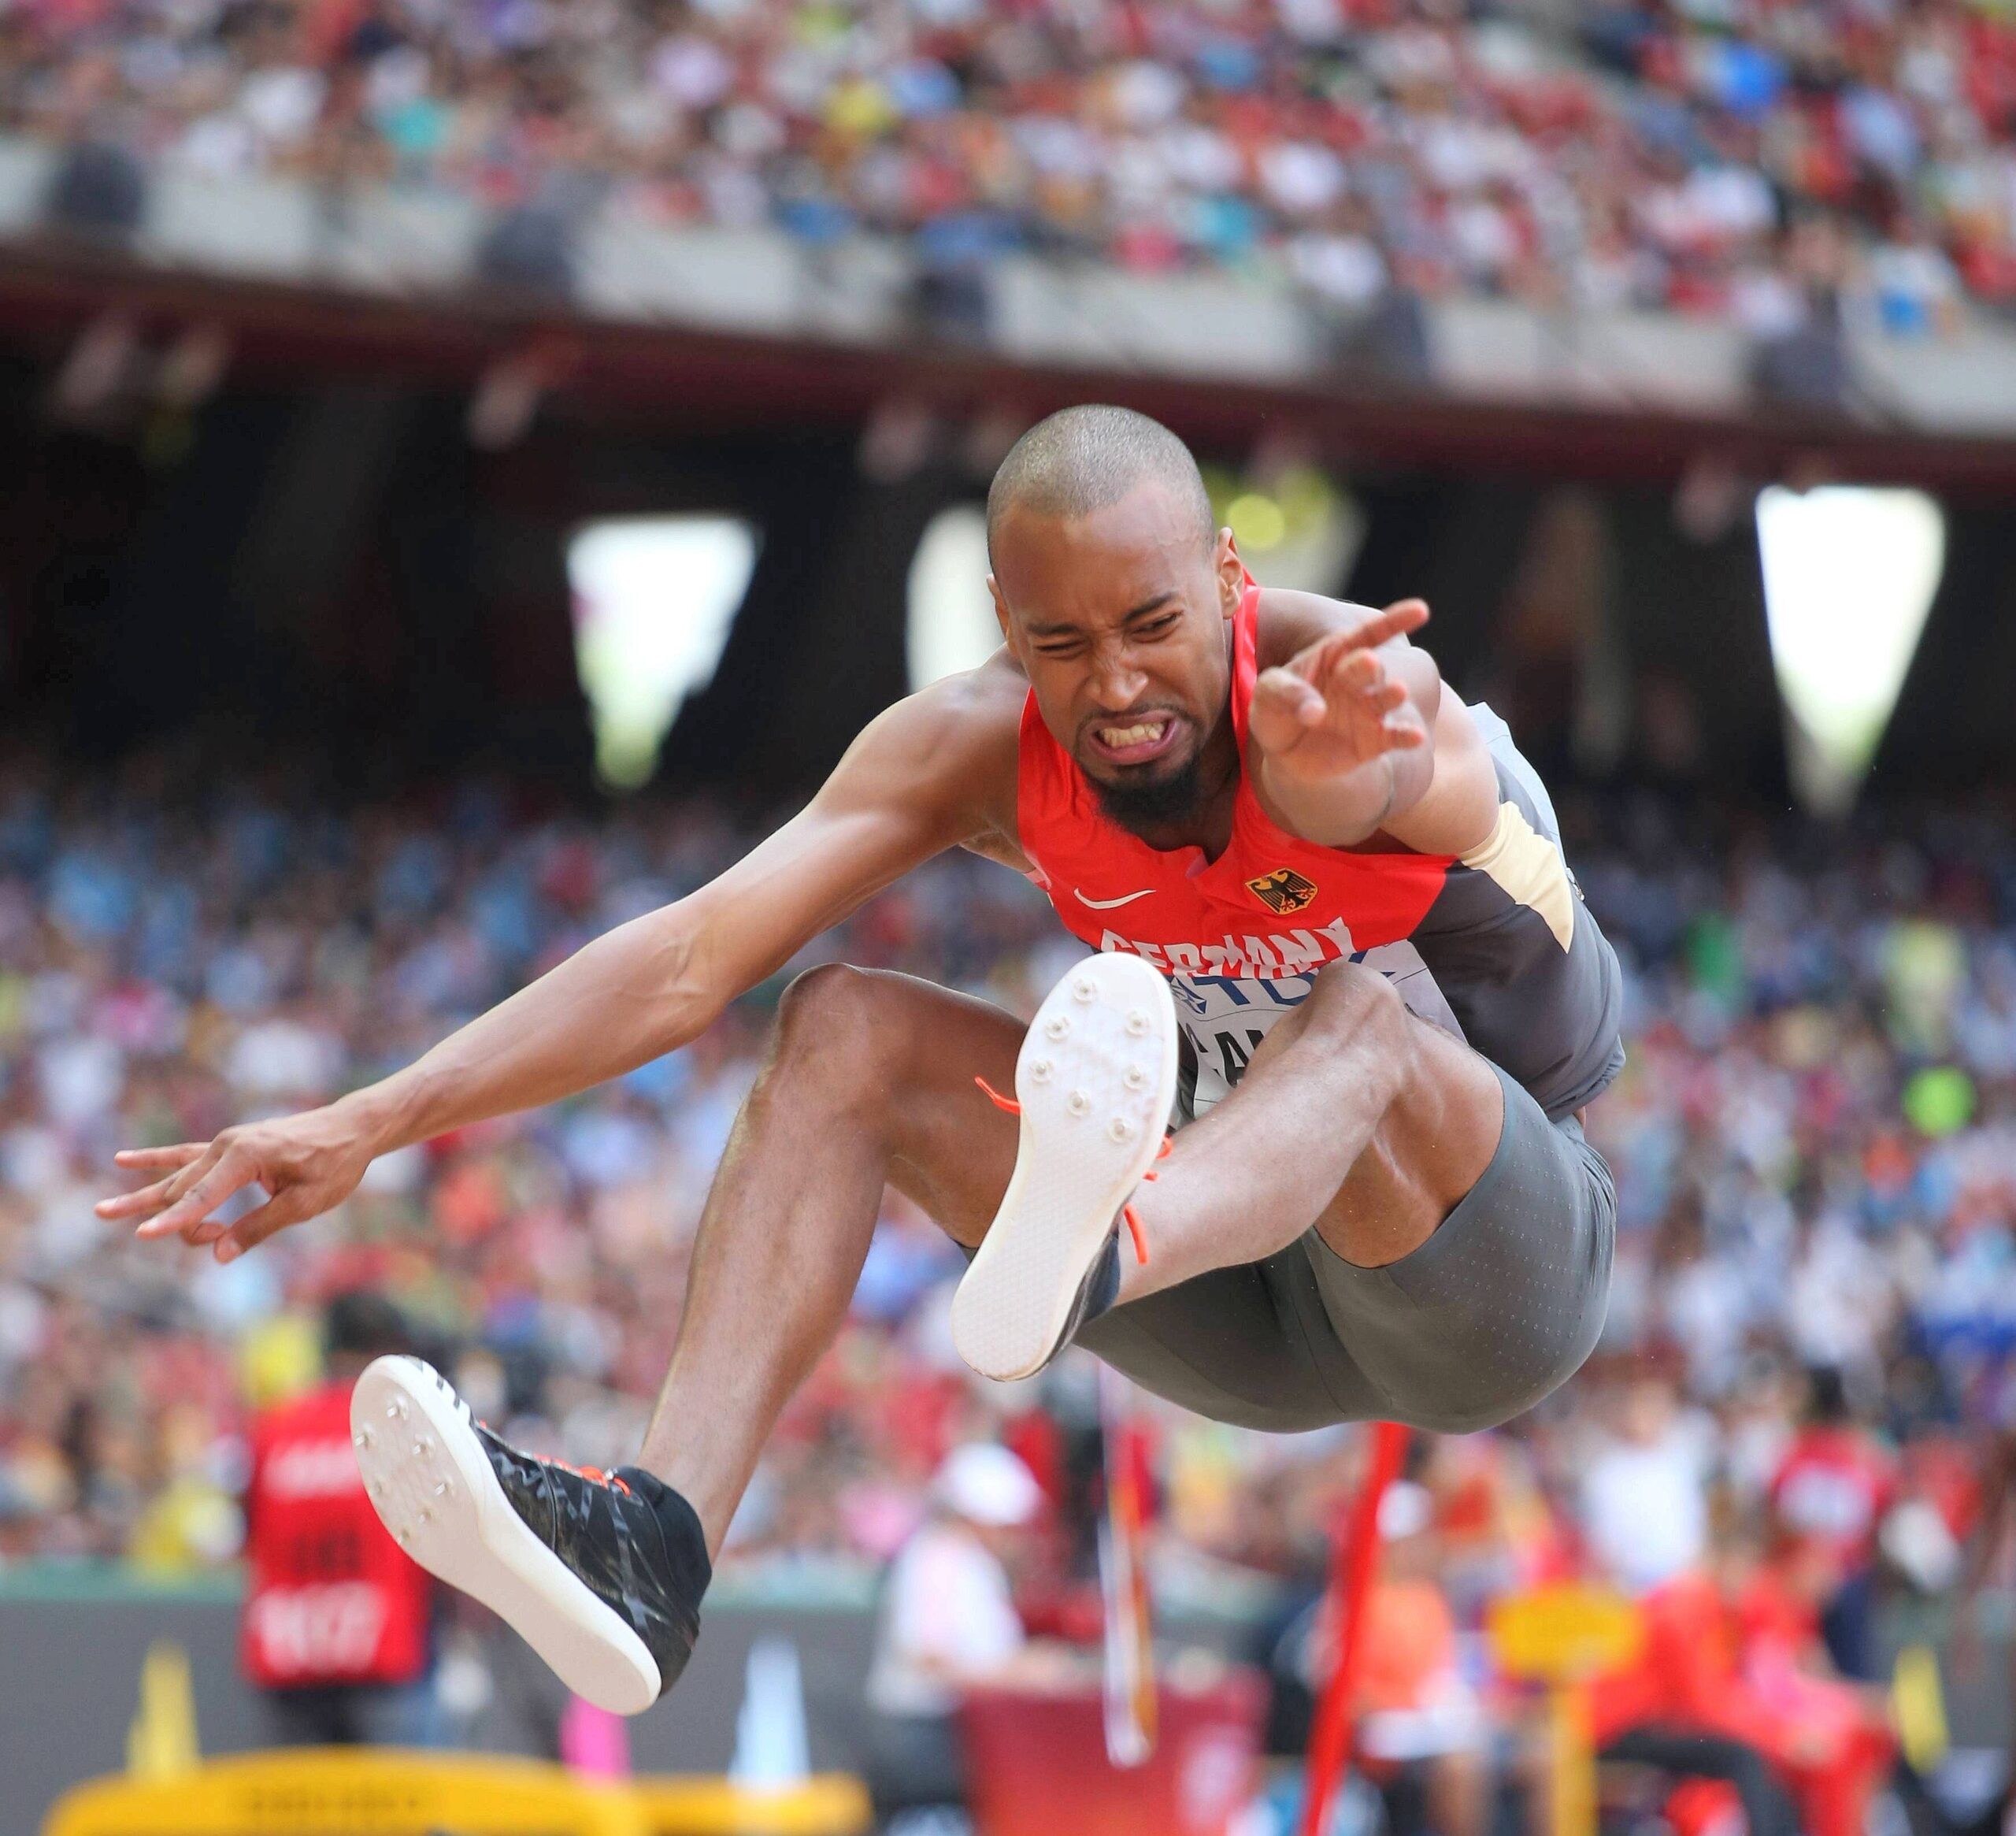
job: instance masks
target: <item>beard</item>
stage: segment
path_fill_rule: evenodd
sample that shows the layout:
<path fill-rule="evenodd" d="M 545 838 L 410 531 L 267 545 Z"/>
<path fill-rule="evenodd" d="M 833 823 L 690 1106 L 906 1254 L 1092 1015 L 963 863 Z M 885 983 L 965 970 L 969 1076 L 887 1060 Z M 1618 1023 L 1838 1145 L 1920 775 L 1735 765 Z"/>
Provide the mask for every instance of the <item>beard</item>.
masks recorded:
<path fill-rule="evenodd" d="M 1201 776 L 1201 754 L 1195 753 L 1176 769 L 1162 774 L 1111 781 L 1086 773 L 1104 814 L 1117 825 L 1146 840 L 1146 833 L 1187 823 L 1200 814 L 1204 800 Z"/>

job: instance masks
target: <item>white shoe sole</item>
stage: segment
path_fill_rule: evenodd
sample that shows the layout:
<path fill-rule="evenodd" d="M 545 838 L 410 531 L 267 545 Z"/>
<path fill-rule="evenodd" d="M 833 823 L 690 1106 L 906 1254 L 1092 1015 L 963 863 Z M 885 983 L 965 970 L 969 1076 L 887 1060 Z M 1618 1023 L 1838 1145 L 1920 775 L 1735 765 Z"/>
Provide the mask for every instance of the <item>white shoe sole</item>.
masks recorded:
<path fill-rule="evenodd" d="M 352 1443 L 371 1503 L 402 1548 L 426 1571 L 480 1601 L 513 1627 L 575 1694 L 610 1712 L 632 1715 L 651 1706 L 661 1693 L 660 1669 L 639 1636 L 536 1536 L 510 1504 L 472 1426 L 467 1407 L 432 1367 L 417 1358 L 386 1356 L 369 1364 L 358 1382 L 351 1401 Z"/>
<path fill-rule="evenodd" d="M 1087 1272 L 1160 1149 L 1175 1094 L 1178 1063 L 1177 1020 L 1166 981 L 1140 957 L 1109 952 L 1084 960 L 1067 973 L 1040 1007 L 1018 1057 L 1014 1089 L 1022 1109 L 1015 1172 L 995 1218 L 954 1296 L 951 1319 L 954 1341 L 962 1358 L 982 1375 L 1006 1382 L 1031 1375 L 1054 1355 Z"/>

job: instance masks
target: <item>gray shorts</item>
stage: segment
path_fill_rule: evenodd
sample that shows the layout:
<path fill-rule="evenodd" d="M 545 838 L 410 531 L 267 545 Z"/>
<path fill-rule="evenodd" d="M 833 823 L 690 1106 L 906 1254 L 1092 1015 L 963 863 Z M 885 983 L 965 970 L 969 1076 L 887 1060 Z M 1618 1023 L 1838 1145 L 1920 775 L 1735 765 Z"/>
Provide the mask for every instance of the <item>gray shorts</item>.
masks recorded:
<path fill-rule="evenodd" d="M 1344 1262 L 1311 1230 L 1280 1252 L 1259 1263 L 1218 1270 L 1114 1310 L 1083 1326 L 1077 1341 L 1151 1391 L 1211 1419 L 1280 1433 L 1360 1419 L 1391 1419 L 1432 1431 L 1465 1434 L 1499 1424 L 1529 1408 L 1571 1376 L 1593 1349 L 1604 1321 L 1614 1240 L 1617 1197 L 1611 1172 L 1573 1118 L 1552 1123 L 1521 1086 L 1499 1070 L 1506 1100 L 1503 1134 L 1495 1155 L 1475 1185 L 1426 1243 L 1397 1263 L 1368 1270 Z"/>

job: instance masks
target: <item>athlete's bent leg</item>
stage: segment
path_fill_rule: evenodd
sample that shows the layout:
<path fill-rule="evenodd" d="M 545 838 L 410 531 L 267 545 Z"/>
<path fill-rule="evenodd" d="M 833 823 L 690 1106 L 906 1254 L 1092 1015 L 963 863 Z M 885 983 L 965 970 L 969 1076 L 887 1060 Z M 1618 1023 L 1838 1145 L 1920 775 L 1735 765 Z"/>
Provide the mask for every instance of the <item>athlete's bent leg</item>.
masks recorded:
<path fill-rule="evenodd" d="M 639 1712 L 675 1683 L 691 1657 L 715 1553 L 778 1410 L 833 1336 L 854 1289 L 888 1178 L 914 1191 L 964 1241 L 976 1241 L 1010 1174 L 1014 1130 L 970 1082 L 975 1069 L 1005 1078 L 1023 1029 L 1008 1015 L 919 982 L 832 967 L 801 977 L 785 1001 L 766 1067 L 743 1108 L 699 1232 L 680 1337 L 639 1464 L 606 1474 L 524 1453 L 484 1429 L 441 1376 L 413 1358 L 381 1358 L 364 1373 L 352 1397 L 353 1442 L 373 1507 L 417 1562 L 512 1623 L 575 1693 L 620 1714 Z"/>
<path fill-rule="evenodd" d="M 886 1183 L 916 1199 L 957 1240 L 1006 1268 L 1029 1162 L 1043 1167 L 1050 1211 L 1096 1245 L 1153 1157 L 1174 1082 L 1175 1039 L 1168 990 L 1139 959 L 1105 958 L 1067 976 L 1034 1033 L 988 1005 L 900 976 L 827 966 L 792 985 L 765 1065 L 740 1115 L 702 1216 L 672 1365 L 638 1465 L 602 1475 L 519 1452 L 476 1424 L 445 1382 L 417 1359 L 383 1359 L 365 1373 L 353 1399 L 353 1437 L 373 1504 L 422 1565 L 485 1602 L 519 1630 L 577 1693 L 622 1713 L 647 1707 L 685 1668 L 714 1556 L 780 1411 L 836 1333 L 858 1279 Z M 1174 1155 L 1154 1207 L 1163 1281 L 1184 1265 L 1215 1270 L 1292 1243 L 1312 1221 L 1345 1252 L 1406 1257 L 1457 1196 L 1471 1160 L 1491 1161 L 1492 1117 L 1408 1020 L 1397 1029 L 1377 982 L 1332 973 L 1256 1058 L 1245 1085 L 1207 1119 L 1213 1152 Z M 1033 1111 L 1017 1130 L 973 1085 L 1017 1081 L 1060 1033 L 1058 1001 L 1085 1003 L 1076 1040 L 1105 1041 L 1106 1083 L 1058 1077 L 1051 1107 L 1125 1151 L 1095 1191 L 1074 1174 L 1084 1142 L 1053 1165 L 1031 1150 Z M 1295 1396 L 1266 1400 L 1299 1426 L 1343 1397 L 1329 1376 L 1315 1397 L 1287 1372 Z M 1522 1242 L 1503 1276 L 1534 1273 Z M 1002 1286 L 1009 1308 L 1021 1306 L 1028 1283 Z M 1177 1322 L 1179 1363 L 1195 1334 Z"/>
<path fill-rule="evenodd" d="M 1236 1089 L 1197 1123 L 1179 1133 L 1154 1183 L 1136 1201 L 1151 1256 L 1144 1266 L 1123 1258 L 1121 1301 L 1168 1288 L 1209 1270 L 1258 1262 L 1284 1248 L 1314 1225 L 1326 1244 L 1347 1263 L 1368 1268 L 1396 1263 L 1420 1248 L 1476 1183 L 1498 1148 L 1504 1098 L 1497 1074 L 1474 1052 L 1409 1013 L 1384 976 L 1354 963 L 1336 963 L 1317 976 L 1310 999 L 1275 1026 Z"/>
<path fill-rule="evenodd" d="M 1006 1089 L 1025 1030 L 1012 1016 L 986 1003 L 905 976 L 831 964 L 811 970 L 793 982 L 781 1006 L 767 1060 L 739 1116 L 699 1224 L 675 1351 L 639 1462 L 684 1495 L 698 1513 L 715 1553 L 780 1411 L 838 1332 L 859 1275 L 887 1182 L 914 1200 L 959 1242 L 980 1242 L 1014 1170 L 1017 1130 L 975 1085 L 976 1075 Z"/>
<path fill-rule="evenodd" d="M 1258 1265 L 1314 1230 L 1326 1252 L 1362 1270 L 1403 1262 L 1428 1241 L 1492 1163 L 1503 1123 L 1505 1096 L 1497 1073 L 1475 1054 L 1410 1015 L 1384 977 L 1354 964 L 1336 964 L 1316 977 L 1308 998 L 1269 1034 L 1236 1091 L 1195 1126 L 1184 1129 L 1161 1168 L 1153 1168 L 1156 1139 L 1175 1089 L 1176 1018 L 1167 985 L 1138 957 L 1106 955 L 1070 971 L 1046 999 L 1017 1060 L 1016 1089 L 1023 1106 L 1021 1149 L 1010 1191 L 957 1296 L 951 1323 L 962 1356 L 986 1375 L 1014 1379 L 1038 1370 L 1069 1337 L 1114 1307 L 1153 1298 L 1210 1273 Z M 1114 1217 L 1128 1202 L 1138 1260 L 1121 1252 Z"/>

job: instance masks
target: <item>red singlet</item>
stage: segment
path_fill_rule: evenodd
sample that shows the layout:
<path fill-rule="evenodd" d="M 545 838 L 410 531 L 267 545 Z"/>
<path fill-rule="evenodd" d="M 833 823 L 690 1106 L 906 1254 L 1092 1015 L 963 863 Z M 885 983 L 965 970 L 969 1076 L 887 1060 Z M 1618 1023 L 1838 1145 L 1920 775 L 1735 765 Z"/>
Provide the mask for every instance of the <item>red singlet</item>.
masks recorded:
<path fill-rule="evenodd" d="M 1095 948 L 1138 953 L 1172 977 L 1180 1018 L 1198 1058 L 1195 1103 L 1200 1110 L 1225 1094 L 1273 1022 L 1307 996 L 1314 971 L 1339 959 L 1362 960 L 1388 974 L 1415 1012 L 1469 1040 L 1526 1085 L 1551 1115 L 1583 1105 L 1619 1068 L 1620 979 L 1614 957 L 1574 892 L 1545 790 L 1488 708 L 1473 710 L 1497 767 L 1499 819 L 1488 841 L 1462 858 L 1403 852 L 1361 853 L 1312 844 L 1287 833 L 1262 810 L 1243 770 L 1236 786 L 1231 842 L 1215 861 L 1196 847 L 1159 851 L 1106 818 L 1091 784 L 1044 724 L 1032 692 L 1021 720 L 1018 788 L 1019 844 L 1065 927 Z M 1243 759 L 1255 677 L 1258 587 L 1248 587 L 1234 616 L 1230 712 Z"/>

